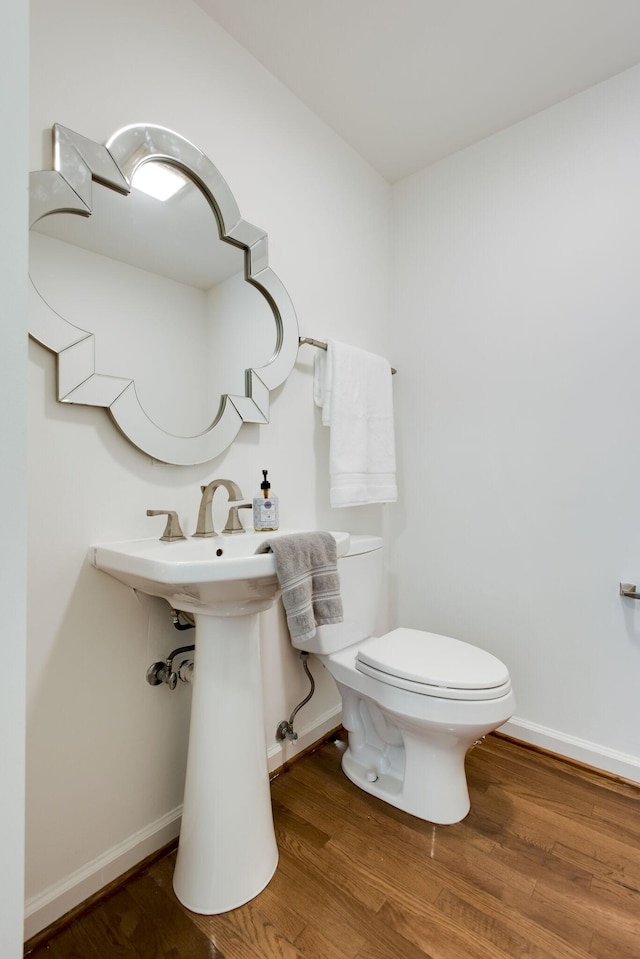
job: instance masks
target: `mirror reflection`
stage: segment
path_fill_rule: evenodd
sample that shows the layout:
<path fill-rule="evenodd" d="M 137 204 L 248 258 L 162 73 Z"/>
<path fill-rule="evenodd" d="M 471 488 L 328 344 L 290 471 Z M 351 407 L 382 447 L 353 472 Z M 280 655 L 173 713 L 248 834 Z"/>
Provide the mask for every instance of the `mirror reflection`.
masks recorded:
<path fill-rule="evenodd" d="M 140 164 L 131 179 L 131 194 L 124 195 L 97 183 L 93 186 L 92 216 L 66 213 L 45 216 L 34 225 L 30 237 L 30 274 L 37 291 L 55 312 L 77 327 L 95 333 L 95 364 L 102 374 L 132 378 L 139 402 L 148 417 L 163 431 L 185 438 L 209 429 L 218 416 L 222 395 L 245 393 L 245 369 L 264 367 L 277 349 L 278 331 L 274 314 L 259 289 L 245 282 L 245 255 L 243 249 L 220 239 L 216 214 L 197 184 L 181 170 L 160 160 Z M 176 192 L 163 200 L 146 192 L 149 174 L 168 174 Z"/>
<path fill-rule="evenodd" d="M 243 219 L 227 183 L 207 156 L 177 133 L 156 125 L 136 124 L 121 128 L 103 145 L 56 123 L 52 129 L 54 168 L 30 173 L 30 336 L 57 355 L 58 401 L 106 408 L 121 432 L 139 449 L 161 461 L 184 466 L 207 462 L 226 450 L 245 422 L 265 424 L 269 421 L 270 392 L 286 380 L 297 358 L 298 330 L 295 312 L 286 290 L 269 265 L 267 233 Z M 174 183 L 161 199 L 147 181 L 161 174 Z"/>

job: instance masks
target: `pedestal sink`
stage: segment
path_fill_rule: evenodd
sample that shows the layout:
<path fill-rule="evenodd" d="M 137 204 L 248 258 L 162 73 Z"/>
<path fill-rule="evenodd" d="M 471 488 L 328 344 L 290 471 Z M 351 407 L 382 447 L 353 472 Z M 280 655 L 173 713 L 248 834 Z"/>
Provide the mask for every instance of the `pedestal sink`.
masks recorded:
<path fill-rule="evenodd" d="M 183 815 L 174 881 L 176 896 L 188 909 L 201 914 L 216 914 L 233 909 L 255 897 L 268 883 L 277 867 L 278 855 L 273 826 L 263 722 L 258 613 L 276 603 L 279 593 L 273 553 L 255 553 L 266 539 L 300 531 L 283 529 L 278 532 L 223 534 L 206 539 L 191 539 L 170 543 L 147 539 L 92 546 L 89 557 L 94 566 L 136 590 L 165 598 L 173 608 L 194 614 L 196 627 L 193 692 Z M 349 533 L 334 532 L 339 556 L 348 550 Z"/>

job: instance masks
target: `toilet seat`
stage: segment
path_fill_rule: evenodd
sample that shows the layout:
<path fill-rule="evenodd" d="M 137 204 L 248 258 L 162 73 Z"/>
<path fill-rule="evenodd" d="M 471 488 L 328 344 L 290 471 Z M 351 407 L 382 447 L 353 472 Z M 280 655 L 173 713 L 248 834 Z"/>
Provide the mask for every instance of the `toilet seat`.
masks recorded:
<path fill-rule="evenodd" d="M 360 646 L 355 661 L 356 670 L 380 682 L 423 695 L 446 699 L 475 701 L 501 698 L 511 691 L 511 683 L 507 668 L 500 660 L 486 651 L 452 638 L 419 630 L 400 627 L 382 636 L 368 640 Z"/>

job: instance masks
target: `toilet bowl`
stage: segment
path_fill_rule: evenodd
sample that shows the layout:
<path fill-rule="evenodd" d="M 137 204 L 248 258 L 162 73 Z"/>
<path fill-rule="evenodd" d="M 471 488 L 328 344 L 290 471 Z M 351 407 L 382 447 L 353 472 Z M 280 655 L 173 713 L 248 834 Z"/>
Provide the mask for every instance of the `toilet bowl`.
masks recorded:
<path fill-rule="evenodd" d="M 415 816 L 434 823 L 449 824 L 463 820 L 470 808 L 464 757 L 471 746 L 513 716 L 515 701 L 507 668 L 499 659 L 482 649 L 450 637 L 402 627 L 378 637 L 372 637 L 382 579 L 382 541 L 380 537 L 353 535 L 348 553 L 338 561 L 345 623 L 319 627 L 312 639 L 294 645 L 318 656 L 335 680 L 343 700 L 343 724 L 348 733 L 348 746 L 341 763 L 347 777 L 367 792 Z"/>

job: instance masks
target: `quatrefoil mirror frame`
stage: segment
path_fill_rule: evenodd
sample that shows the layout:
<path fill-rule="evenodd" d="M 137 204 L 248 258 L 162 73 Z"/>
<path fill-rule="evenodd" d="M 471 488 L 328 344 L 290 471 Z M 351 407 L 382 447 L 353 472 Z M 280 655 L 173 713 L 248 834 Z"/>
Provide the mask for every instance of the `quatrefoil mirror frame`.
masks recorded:
<path fill-rule="evenodd" d="M 153 159 L 180 169 L 195 183 L 208 202 L 216 219 L 220 239 L 244 250 L 245 280 L 257 288 L 267 301 L 276 323 L 276 347 L 266 366 L 245 369 L 245 395 L 222 394 L 217 414 L 207 429 L 195 436 L 175 436 L 152 422 L 140 403 L 132 377 L 109 375 L 95 368 L 95 334 L 73 324 L 54 310 L 30 282 L 30 336 L 57 355 L 58 401 L 106 408 L 123 434 L 138 448 L 159 461 L 183 466 L 208 462 L 224 451 L 234 440 L 244 422 L 266 424 L 269 417 L 269 392 L 284 383 L 295 363 L 298 346 L 298 326 L 294 309 L 285 287 L 268 265 L 268 237 L 264 231 L 242 219 L 230 188 L 213 163 L 198 148 L 173 131 L 151 124 L 134 124 L 117 131 L 103 146 L 56 123 L 53 127 L 53 170 L 34 171 L 30 176 L 30 228 L 43 217 L 62 212 L 91 216 L 93 180 L 128 197 L 136 168 Z"/>

